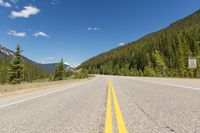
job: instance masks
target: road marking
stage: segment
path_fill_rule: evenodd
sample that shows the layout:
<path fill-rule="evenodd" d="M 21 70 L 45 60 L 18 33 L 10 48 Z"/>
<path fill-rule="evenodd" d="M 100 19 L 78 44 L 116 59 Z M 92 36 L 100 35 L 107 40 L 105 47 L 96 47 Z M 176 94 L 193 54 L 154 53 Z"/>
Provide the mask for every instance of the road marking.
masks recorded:
<path fill-rule="evenodd" d="M 59 89 L 61 90 L 57 90 L 45 93 L 40 95 L 34 96 L 30 98 L 28 98 L 14 102 L 6 104 L 0 106 L 0 109 L 5 107 L 17 104 L 28 101 L 36 99 L 44 96 L 59 92 L 66 90 L 67 89 Z"/>
<path fill-rule="evenodd" d="M 117 98 L 114 87 L 113 86 L 110 79 L 109 81 L 108 79 L 108 89 L 107 104 L 106 112 L 105 123 L 105 133 L 112 133 L 112 127 L 113 129 L 112 124 L 112 100 L 113 98 L 115 112 L 117 121 L 118 128 L 118 132 L 121 133 L 127 133 L 127 132 L 124 120 L 123 119 L 119 104 Z M 112 94 L 112 98 L 111 96 Z"/>
<path fill-rule="evenodd" d="M 112 133 L 112 113 L 111 98 L 111 82 L 109 79 L 108 84 L 108 88 L 107 86 L 108 90 L 107 105 L 106 115 L 105 128 L 105 133 Z"/>
<path fill-rule="evenodd" d="M 55 93 L 61 92 L 67 90 L 67 89 L 77 87 L 84 84 L 89 83 L 95 80 L 89 80 L 91 81 L 84 82 L 77 84 L 73 84 L 63 89 L 55 90 L 48 92 L 38 95 L 28 98 L 27 98 L 20 100 L 19 100 L 15 102 L 7 103 L 9 104 L 0 105 L 0 109 L 4 108 L 5 107 L 11 106 L 17 104 L 29 101 L 39 98 L 45 96 Z M 96 80 L 99 78 L 94 79 Z"/>
<path fill-rule="evenodd" d="M 115 90 L 112 84 L 111 85 L 112 94 L 113 98 L 115 111 L 117 121 L 118 127 L 118 132 L 121 133 L 127 133 L 127 131 L 124 120 L 123 119 L 123 118 L 120 108 L 117 98 L 115 91 Z"/>
<path fill-rule="evenodd" d="M 188 86 L 178 85 L 166 83 L 162 83 L 154 81 L 148 81 L 140 79 L 135 79 L 134 77 L 134 80 L 138 80 L 139 81 L 151 83 L 156 84 L 169 86 L 183 88 L 196 90 L 200 90 L 200 88 Z"/>

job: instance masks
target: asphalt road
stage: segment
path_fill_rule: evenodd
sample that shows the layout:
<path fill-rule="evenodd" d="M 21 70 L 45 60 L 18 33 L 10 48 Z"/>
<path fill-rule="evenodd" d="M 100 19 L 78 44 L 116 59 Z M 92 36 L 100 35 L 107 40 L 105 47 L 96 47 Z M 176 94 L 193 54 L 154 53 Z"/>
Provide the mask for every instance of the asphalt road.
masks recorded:
<path fill-rule="evenodd" d="M 0 99 L 0 133 L 102 133 L 110 130 L 116 133 L 119 131 L 133 133 L 169 133 L 173 132 L 180 133 L 200 133 L 200 80 L 188 79 L 154 78 L 124 77 L 104 76 L 98 76 L 91 80 L 81 82 L 55 88 L 51 88 L 47 90 L 40 90 L 23 94 L 1 98 Z M 109 126 L 105 127 L 105 123 L 109 123 Z"/>

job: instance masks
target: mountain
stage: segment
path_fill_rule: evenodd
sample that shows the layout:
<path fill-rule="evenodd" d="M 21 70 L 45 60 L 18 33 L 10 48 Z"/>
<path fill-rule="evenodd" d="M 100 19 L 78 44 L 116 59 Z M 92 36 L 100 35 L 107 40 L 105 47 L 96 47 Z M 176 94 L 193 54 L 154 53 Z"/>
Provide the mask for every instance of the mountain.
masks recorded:
<path fill-rule="evenodd" d="M 122 75 L 139 76 L 160 76 L 183 77 L 200 77 L 200 9 L 198 11 L 184 18 L 173 23 L 167 27 L 157 32 L 154 32 L 143 37 L 135 41 L 120 47 L 115 48 L 109 51 L 96 56 L 82 63 L 78 68 L 83 68 L 88 69 L 89 73 L 106 74 Z M 197 69 L 188 69 L 188 59 L 194 56 L 197 60 Z"/>
<path fill-rule="evenodd" d="M 23 55 L 23 60 L 26 62 L 31 64 L 34 65 L 38 66 L 40 68 L 49 72 L 54 72 L 54 71 L 56 67 L 57 63 L 42 64 L 40 63 L 35 62 L 29 59 L 24 56 Z M 7 48 L 2 45 L 0 45 L 0 58 L 12 58 L 14 55 L 15 54 L 14 51 L 11 50 Z M 74 71 L 75 69 L 75 68 L 65 64 L 65 68 L 68 70 Z"/>
<path fill-rule="evenodd" d="M 0 57 L 7 57 L 14 56 L 14 52 L 4 47 L 2 46 L 4 45 L 0 45 Z"/>
<path fill-rule="evenodd" d="M 56 67 L 57 63 L 41 64 L 38 63 L 38 66 L 41 68 L 46 70 L 50 72 L 54 72 Z M 75 68 L 69 65 L 64 64 L 64 66 L 66 70 L 75 71 Z"/>

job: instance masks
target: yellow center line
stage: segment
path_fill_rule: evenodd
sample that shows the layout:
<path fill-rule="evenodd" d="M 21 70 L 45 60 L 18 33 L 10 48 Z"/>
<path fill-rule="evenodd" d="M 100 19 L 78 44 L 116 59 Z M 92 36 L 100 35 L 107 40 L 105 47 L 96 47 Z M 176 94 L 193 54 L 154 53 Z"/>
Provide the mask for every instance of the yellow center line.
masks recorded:
<path fill-rule="evenodd" d="M 127 131 L 124 120 L 123 121 L 122 113 L 121 113 L 119 104 L 117 98 L 114 87 L 113 86 L 110 79 L 109 81 L 108 79 L 108 90 L 107 105 L 106 113 L 105 126 L 105 133 L 112 133 L 112 127 L 113 129 L 112 124 L 112 103 L 111 105 L 112 100 L 111 98 L 113 98 L 114 103 L 114 107 L 117 121 L 118 127 L 118 129 L 119 133 L 127 133 Z M 112 97 L 111 96 L 112 94 Z"/>
<path fill-rule="evenodd" d="M 123 119 L 122 113 L 121 113 L 119 104 L 117 98 L 114 87 L 111 85 L 112 94 L 114 102 L 114 105 L 116 117 L 117 120 L 118 128 L 119 133 L 127 133 L 127 132 L 124 120 Z"/>
<path fill-rule="evenodd" d="M 105 133 L 112 133 L 112 113 L 111 98 L 111 82 L 109 79 L 108 84 L 108 90 L 107 105 L 106 115 L 105 128 Z"/>

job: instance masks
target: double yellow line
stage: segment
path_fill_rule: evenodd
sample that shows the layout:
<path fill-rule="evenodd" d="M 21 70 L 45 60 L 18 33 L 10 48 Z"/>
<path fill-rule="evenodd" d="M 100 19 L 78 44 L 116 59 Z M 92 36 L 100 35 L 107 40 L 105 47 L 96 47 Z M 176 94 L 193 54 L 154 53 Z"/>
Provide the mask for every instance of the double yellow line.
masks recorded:
<path fill-rule="evenodd" d="M 114 87 L 113 86 L 111 82 L 111 80 L 109 80 L 108 83 L 108 90 L 107 105 L 106 113 L 105 126 L 105 133 L 112 133 L 113 128 L 112 125 L 112 103 L 111 94 L 113 99 L 115 111 L 118 127 L 118 129 L 119 133 L 127 133 L 127 131 L 125 125 L 120 108 L 117 98 Z"/>

